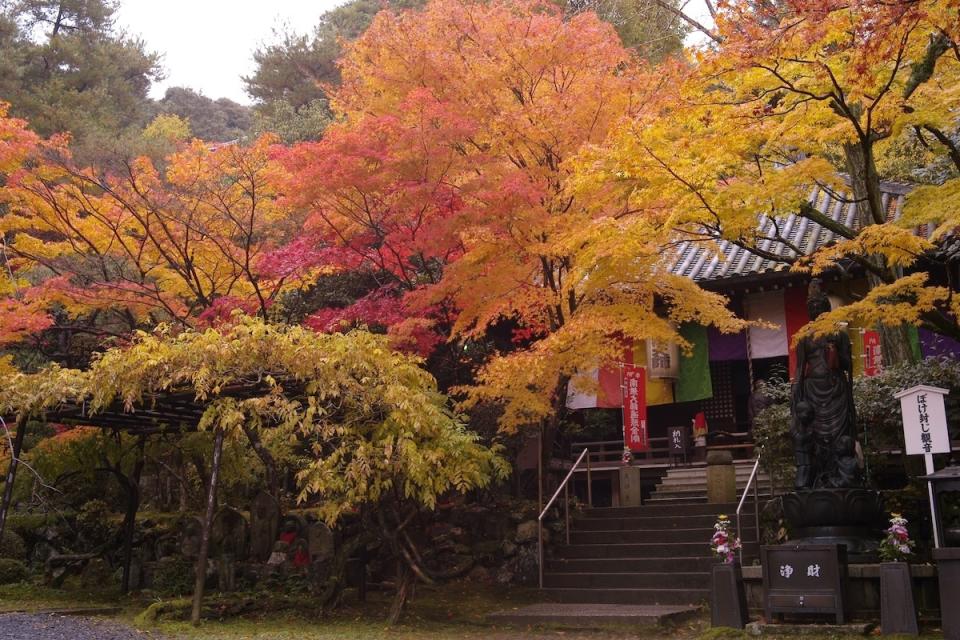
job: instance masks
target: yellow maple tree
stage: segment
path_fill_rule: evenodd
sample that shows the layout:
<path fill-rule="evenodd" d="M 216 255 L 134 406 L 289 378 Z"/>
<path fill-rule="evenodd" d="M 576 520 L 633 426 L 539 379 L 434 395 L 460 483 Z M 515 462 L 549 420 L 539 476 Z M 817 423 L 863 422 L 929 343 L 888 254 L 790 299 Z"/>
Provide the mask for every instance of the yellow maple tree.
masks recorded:
<path fill-rule="evenodd" d="M 903 269 L 934 248 L 925 238 L 913 237 L 915 225 L 931 221 L 939 225 L 934 241 L 956 227 L 955 207 L 937 207 L 956 189 L 952 181 L 921 189 L 907 199 L 906 214 L 900 219 L 889 218 L 877 157 L 898 151 L 888 142 L 904 133 L 923 133 L 946 154 L 960 160 L 952 135 L 956 128 L 957 4 L 948 0 L 916 2 L 865 1 L 848 3 L 790 0 L 780 3 L 731 2 L 720 5 L 709 44 L 689 50 L 687 60 L 668 63 L 660 69 L 661 84 L 653 99 L 640 105 L 605 144 L 581 153 L 576 188 L 583 198 L 593 195 L 596 208 L 625 216 L 658 214 L 680 239 L 703 242 L 709 249 L 724 239 L 760 257 L 814 272 L 843 265 L 865 272 L 871 287 L 889 287 L 868 299 L 879 307 L 868 315 L 882 330 L 887 363 L 910 359 L 901 325 L 912 320 L 953 335 L 960 335 L 948 288 L 929 286 L 923 278 L 902 279 Z M 781 224 L 791 213 L 834 234 L 833 245 L 810 257 L 810 248 L 798 246 Z M 818 210 L 808 199 L 816 186 L 841 201 L 855 204 L 858 214 L 853 221 L 838 221 Z M 884 304 L 891 287 L 907 299 L 927 301 L 920 317 L 904 317 L 901 306 Z M 850 320 L 869 303 L 836 309 L 828 321 Z M 760 231 L 761 215 L 774 222 Z"/>

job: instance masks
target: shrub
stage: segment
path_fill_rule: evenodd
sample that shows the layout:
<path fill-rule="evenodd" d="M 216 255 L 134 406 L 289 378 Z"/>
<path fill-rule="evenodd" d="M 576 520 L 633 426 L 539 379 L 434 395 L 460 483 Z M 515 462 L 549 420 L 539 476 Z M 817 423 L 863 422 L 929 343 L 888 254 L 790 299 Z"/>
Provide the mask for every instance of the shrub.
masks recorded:
<path fill-rule="evenodd" d="M 103 543 L 109 538 L 114 528 L 111 522 L 111 512 L 107 503 L 102 500 L 90 500 L 82 505 L 77 514 L 76 519 L 77 528 L 83 539 L 89 544 L 95 546 Z"/>
<path fill-rule="evenodd" d="M 195 574 L 194 563 L 188 560 L 180 558 L 166 558 L 156 563 L 153 570 L 152 589 L 161 595 L 170 596 L 179 596 L 192 593 L 194 586 L 194 578 Z"/>
<path fill-rule="evenodd" d="M 877 467 L 879 452 L 904 447 L 900 403 L 894 396 L 896 392 L 920 384 L 942 387 L 952 392 L 945 398 L 948 425 L 957 425 L 960 415 L 960 362 L 948 357 L 931 357 L 917 364 L 892 367 L 873 377 L 857 377 L 854 382 L 854 392 L 860 441 L 871 469 Z M 764 447 L 762 464 L 781 487 L 791 487 L 794 469 L 793 444 L 790 435 L 790 382 L 777 379 L 763 384 L 763 391 L 772 403 L 756 416 L 753 433 L 757 443 Z M 960 435 L 955 432 L 950 435 L 955 439 Z"/>
<path fill-rule="evenodd" d="M 944 388 L 952 392 L 945 398 L 948 425 L 956 425 L 960 414 L 960 401 L 957 397 L 957 392 L 960 388 L 960 362 L 948 357 L 933 357 L 914 365 L 892 367 L 873 377 L 862 377 L 855 380 L 854 390 L 859 426 L 863 434 L 865 452 L 871 454 L 880 450 L 900 448 L 904 447 L 900 401 L 893 396 L 898 391 L 920 384 L 925 384 Z M 953 439 L 959 435 L 954 431 Z"/>
<path fill-rule="evenodd" d="M 18 560 L 7 558 L 0 558 L 0 584 L 4 585 L 16 583 L 24 581 L 29 575 L 26 565 L 22 562 Z"/>
<path fill-rule="evenodd" d="M 763 448 L 761 464 L 771 476 L 778 487 L 793 487 L 794 463 L 793 444 L 790 434 L 791 419 L 790 414 L 790 396 L 791 384 L 783 378 L 775 378 L 761 383 L 761 391 L 771 403 L 754 417 L 753 436 L 756 443 Z"/>
<path fill-rule="evenodd" d="M 0 558 L 16 560 L 20 561 L 26 559 L 26 546 L 22 537 L 10 530 L 5 530 L 0 541 Z"/>

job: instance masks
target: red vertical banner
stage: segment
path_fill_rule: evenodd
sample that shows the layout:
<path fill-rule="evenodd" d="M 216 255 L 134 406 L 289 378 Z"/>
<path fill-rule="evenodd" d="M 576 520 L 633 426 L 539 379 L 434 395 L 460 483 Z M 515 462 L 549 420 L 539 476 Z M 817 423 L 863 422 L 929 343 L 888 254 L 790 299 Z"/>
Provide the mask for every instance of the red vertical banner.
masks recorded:
<path fill-rule="evenodd" d="M 623 400 L 622 405 L 624 436 L 625 447 L 633 451 L 648 451 L 650 447 L 647 424 L 646 383 L 645 368 L 627 364 L 623 366 Z"/>
<path fill-rule="evenodd" d="M 807 291 L 805 287 L 792 287 L 785 290 L 784 297 L 786 331 L 788 343 L 788 376 L 792 381 L 795 377 L 796 361 L 796 349 L 793 343 L 793 337 L 809 320 L 807 305 Z"/>
<path fill-rule="evenodd" d="M 863 364 L 864 366 L 863 371 L 865 376 L 874 376 L 880 373 L 882 366 L 881 342 L 879 332 L 871 330 L 867 330 L 862 333 L 863 348 L 862 352 L 864 360 Z"/>

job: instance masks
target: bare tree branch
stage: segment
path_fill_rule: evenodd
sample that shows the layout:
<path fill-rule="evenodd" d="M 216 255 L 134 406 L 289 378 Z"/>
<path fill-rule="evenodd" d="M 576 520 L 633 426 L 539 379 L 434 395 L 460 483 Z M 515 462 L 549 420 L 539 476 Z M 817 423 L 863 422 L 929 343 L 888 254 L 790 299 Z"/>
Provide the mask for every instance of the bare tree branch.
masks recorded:
<path fill-rule="evenodd" d="M 688 15 L 676 7 L 666 0 L 655 0 L 656 4 L 662 8 L 672 13 L 688 24 L 696 30 L 702 33 L 718 44 L 722 42 L 722 38 L 713 31 L 697 20 Z M 708 7 L 713 14 L 712 7 L 708 1 Z"/>

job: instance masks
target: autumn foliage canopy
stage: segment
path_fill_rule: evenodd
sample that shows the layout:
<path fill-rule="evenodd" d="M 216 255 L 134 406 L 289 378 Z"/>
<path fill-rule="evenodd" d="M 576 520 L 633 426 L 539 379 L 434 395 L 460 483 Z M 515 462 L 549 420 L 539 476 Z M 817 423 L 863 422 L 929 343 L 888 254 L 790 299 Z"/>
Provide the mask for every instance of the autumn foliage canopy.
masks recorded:
<path fill-rule="evenodd" d="M 669 271 L 677 242 L 695 240 L 710 250 L 724 241 L 769 258 L 771 243 L 790 244 L 789 236 L 759 237 L 757 219 L 797 213 L 833 232 L 837 240 L 820 252 L 793 251 L 788 267 L 815 272 L 852 264 L 873 278 L 869 296 L 823 322 L 857 314 L 874 323 L 926 323 L 944 332 L 957 332 L 955 285 L 904 272 L 951 235 L 958 221 L 960 156 L 956 143 L 960 29 L 956 1 L 888 2 L 722 2 L 704 43 L 653 66 L 622 45 L 614 29 L 589 10 L 568 15 L 552 5 L 531 0 L 434 0 L 421 9 L 381 13 L 341 59 L 342 85 L 329 89 L 337 118 L 319 141 L 286 146 L 267 136 L 237 146 L 185 143 L 167 158 L 137 158 L 103 167 L 78 166 L 66 138 L 40 140 L 23 122 L 0 115 L 0 165 L 6 271 L 1 281 L 0 344 L 40 343 L 65 330 L 118 339 L 163 320 L 191 328 L 234 322 L 236 309 L 272 321 L 297 322 L 323 333 L 361 326 L 388 333 L 394 346 L 427 357 L 444 350 L 461 359 L 473 349 L 483 353 L 459 391 L 467 406 L 490 402 L 502 405 L 501 427 L 510 430 L 557 415 L 567 381 L 578 372 L 618 360 L 625 342 L 652 339 L 685 343 L 676 328 L 686 321 L 738 332 L 745 324 L 727 309 L 727 299 Z M 915 191 L 901 220 L 888 220 L 881 198 L 881 175 L 917 171 L 942 159 L 944 175 Z M 861 219 L 847 227 L 823 219 L 806 201 L 814 184 L 851 196 L 858 204 Z M 351 291 L 334 303 L 320 295 L 341 285 Z M 933 235 L 917 236 L 915 227 L 930 223 Z"/>

